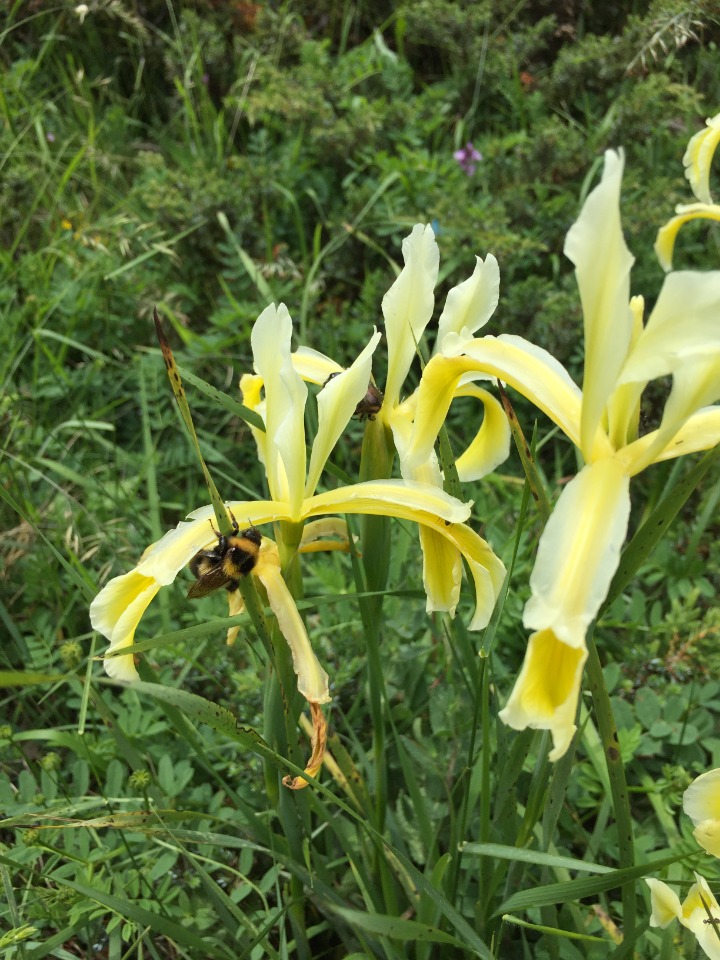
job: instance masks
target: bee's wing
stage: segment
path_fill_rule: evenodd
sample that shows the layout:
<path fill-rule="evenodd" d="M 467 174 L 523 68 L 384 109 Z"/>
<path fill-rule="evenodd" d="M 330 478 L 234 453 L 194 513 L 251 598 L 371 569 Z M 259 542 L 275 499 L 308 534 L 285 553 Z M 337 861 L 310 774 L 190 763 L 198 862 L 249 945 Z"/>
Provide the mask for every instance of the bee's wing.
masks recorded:
<path fill-rule="evenodd" d="M 200 598 L 232 582 L 232 578 L 227 575 L 220 565 L 204 574 L 194 583 L 190 587 L 187 594 L 187 598 Z"/>

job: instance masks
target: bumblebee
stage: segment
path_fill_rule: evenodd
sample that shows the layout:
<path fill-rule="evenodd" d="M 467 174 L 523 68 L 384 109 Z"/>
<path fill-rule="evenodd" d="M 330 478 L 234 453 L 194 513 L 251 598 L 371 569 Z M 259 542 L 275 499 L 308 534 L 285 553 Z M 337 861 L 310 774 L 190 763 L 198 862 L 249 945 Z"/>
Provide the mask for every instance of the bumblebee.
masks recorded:
<path fill-rule="evenodd" d="M 374 383 L 370 380 L 365 397 L 356 405 L 355 414 L 361 422 L 366 419 L 374 421 L 383 404 L 384 395 Z"/>
<path fill-rule="evenodd" d="M 371 379 L 368 384 L 368 388 L 364 398 L 360 400 L 355 409 L 353 416 L 355 416 L 361 421 L 368 419 L 374 421 L 377 414 L 382 407 L 384 395 Z M 333 378 L 340 375 L 341 370 L 330 374 L 323 386 L 327 385 Z"/>
<path fill-rule="evenodd" d="M 231 592 L 238 589 L 239 580 L 250 573 L 256 564 L 263 535 L 253 526 L 240 532 L 237 523 L 232 515 L 234 534 L 226 536 L 219 533 L 210 525 L 218 539 L 218 543 L 213 549 L 200 551 L 190 561 L 190 569 L 197 579 L 188 590 L 187 597 L 192 599 L 202 597 L 222 587 Z"/>

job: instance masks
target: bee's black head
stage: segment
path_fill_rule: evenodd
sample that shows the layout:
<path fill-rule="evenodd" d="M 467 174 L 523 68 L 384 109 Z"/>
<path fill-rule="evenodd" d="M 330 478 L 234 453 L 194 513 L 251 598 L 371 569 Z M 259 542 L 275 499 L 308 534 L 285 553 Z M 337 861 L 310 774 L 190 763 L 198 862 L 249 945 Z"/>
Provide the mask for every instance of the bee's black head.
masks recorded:
<path fill-rule="evenodd" d="M 262 535 L 259 529 L 253 526 L 243 531 L 240 536 L 251 541 L 259 547 L 261 545 Z"/>

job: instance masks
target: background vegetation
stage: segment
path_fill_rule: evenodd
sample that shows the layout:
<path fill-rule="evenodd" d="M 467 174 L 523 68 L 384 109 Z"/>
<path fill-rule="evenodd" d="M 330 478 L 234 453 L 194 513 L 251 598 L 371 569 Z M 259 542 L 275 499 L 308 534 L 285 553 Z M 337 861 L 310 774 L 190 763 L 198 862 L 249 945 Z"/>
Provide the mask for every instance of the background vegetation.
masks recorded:
<path fill-rule="evenodd" d="M 0 942 L 9 957 L 414 957 L 610 957 L 623 922 L 617 886 L 544 901 L 535 888 L 575 876 L 554 854 L 616 867 L 617 843 L 602 757 L 589 719 L 573 768 L 552 777 L 540 738 L 515 734 L 495 722 L 526 648 L 521 615 L 538 534 L 529 517 L 491 661 L 485 673 L 462 621 L 427 620 L 423 600 L 386 600 L 383 639 L 383 749 L 372 717 L 364 640 L 347 557 L 317 558 L 305 593 L 337 600 L 306 612 L 314 645 L 334 677 L 331 752 L 342 770 L 322 777 L 345 807 L 309 790 L 293 798 L 303 856 L 296 857 L 267 798 L 259 758 L 176 708 L 103 683 L 86 608 L 104 581 L 132 567 L 146 545 L 208 497 L 179 422 L 149 321 L 154 304 L 166 319 L 182 366 L 234 397 L 239 374 L 249 368 L 249 329 L 269 299 L 287 302 L 301 341 L 343 361 L 365 342 L 397 269 L 401 240 L 417 221 L 434 223 L 442 255 L 438 298 L 472 271 L 474 254 L 495 253 L 501 266 L 501 301 L 490 332 L 522 332 L 578 372 L 581 360 L 579 297 L 561 244 L 608 146 L 625 146 L 623 221 L 637 263 L 632 281 L 651 303 L 662 279 L 652 248 L 656 229 L 689 194 L 680 167 L 686 141 L 720 106 L 720 7 L 712 0 L 609 3 L 459 0 L 252 3 L 248 0 L 57 0 L 9 0 L 0 29 L 0 526 L 3 684 L 0 777 L 0 865 L 8 904 L 0 912 Z M 597 630 L 633 797 L 637 860 L 696 846 L 674 813 L 691 776 L 720 763 L 717 481 L 704 486 Z M 263 655 L 247 642 L 226 649 L 220 627 L 198 643 L 165 642 L 148 656 L 147 676 L 220 703 L 251 727 L 262 725 Z M 189 395 L 204 450 L 224 497 L 263 496 L 262 480 L 248 428 L 198 391 Z M 470 493 L 485 535 L 507 562 L 513 554 L 523 478 L 515 459 Z M 180 582 L 162 594 L 142 624 L 145 639 L 225 614 L 217 597 L 188 605 Z M 657 466 L 640 479 L 633 526 L 690 464 Z M 539 460 L 551 491 L 575 468 L 573 451 L 552 442 L 538 423 Z M 640 929 L 636 957 L 694 956 L 695 943 Z M 415 539 L 398 530 L 390 588 L 418 583 Z M 684 264 L 709 266 L 718 253 L 706 228 L 690 225 L 678 254 Z M 581 943 L 500 920 L 505 914 L 601 938 Z M 363 427 L 353 423 L 335 462 L 355 473 Z M 478 844 L 491 840 L 547 856 L 506 861 Z M 452 155 L 469 140 L 483 156 L 469 176 Z M 533 431 L 534 411 L 514 397 L 527 435 Z M 448 424 L 459 446 L 469 407 Z M 637 881 L 638 917 L 648 918 L 647 893 Z M 720 877 L 716 863 L 699 861 L 710 882 Z"/>

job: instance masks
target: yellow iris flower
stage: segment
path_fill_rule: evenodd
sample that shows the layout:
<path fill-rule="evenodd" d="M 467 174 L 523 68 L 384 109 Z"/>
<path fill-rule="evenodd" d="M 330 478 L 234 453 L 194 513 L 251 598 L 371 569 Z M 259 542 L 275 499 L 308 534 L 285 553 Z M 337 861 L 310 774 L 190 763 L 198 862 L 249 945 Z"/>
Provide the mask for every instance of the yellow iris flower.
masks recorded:
<path fill-rule="evenodd" d="M 650 921 L 652 927 L 665 928 L 676 918 L 694 934 L 700 947 L 710 960 L 720 960 L 720 908 L 706 880 L 696 873 L 696 882 L 690 889 L 685 901 L 681 904 L 677 894 L 664 882 L 654 879 L 645 879 L 651 891 L 652 911 Z"/>
<path fill-rule="evenodd" d="M 271 500 L 262 501 L 234 501 L 227 503 L 234 516 L 258 527 L 271 522 L 299 529 L 312 519 L 335 514 L 375 514 L 413 521 L 466 560 L 475 584 L 476 608 L 469 628 L 478 630 L 488 622 L 504 576 L 504 567 L 488 546 L 466 523 L 472 506 L 454 498 L 435 485 L 419 481 L 378 480 L 347 485 L 320 493 L 315 491 L 327 459 L 368 388 L 372 356 L 381 335 L 375 332 L 352 366 L 326 384 L 318 396 L 318 428 L 306 470 L 305 404 L 308 390 L 297 368 L 313 364 L 312 351 L 301 351 L 299 356 L 291 352 L 292 322 L 285 305 L 267 307 L 255 323 L 251 339 L 256 374 L 242 379 L 245 402 L 263 414 L 266 430 L 254 432 L 267 477 Z M 217 543 L 211 527 L 212 508 L 205 505 L 147 549 L 135 568 L 107 583 L 90 606 L 91 625 L 110 641 L 104 668 L 115 679 L 131 682 L 138 679 L 131 648 L 140 619 L 159 589 L 170 584 L 196 553 Z M 329 700 L 328 678 L 313 652 L 294 601 L 281 575 L 279 547 L 264 535 L 259 557 L 252 573 L 263 585 L 282 632 L 291 648 L 300 693 L 315 707 Z M 425 553 L 425 578 L 430 608 L 448 610 L 446 594 L 435 587 L 445 583 L 445 570 L 435 570 L 447 561 L 444 553 Z M 296 546 L 301 550 L 317 547 L 316 532 L 309 523 Z"/>
<path fill-rule="evenodd" d="M 617 566 L 628 526 L 631 478 L 653 463 L 713 447 L 720 439 L 720 406 L 708 406 L 720 397 L 720 272 L 675 271 L 668 274 L 645 326 L 642 297 L 630 297 L 630 272 L 633 260 L 622 235 L 619 201 L 624 158 L 622 152 L 607 151 L 601 183 L 590 194 L 566 239 L 565 252 L 575 265 L 584 319 L 585 359 L 583 389 L 577 387 L 565 369 L 547 351 L 515 335 L 475 338 L 469 330 L 452 331 L 442 340 L 441 351 L 426 366 L 418 392 L 415 429 L 405 455 L 408 468 L 425 463 L 458 384 L 480 377 L 501 379 L 529 399 L 563 430 L 581 453 L 586 466 L 563 490 L 543 533 L 530 581 L 531 597 L 524 610 L 524 625 L 532 631 L 523 668 L 501 718 L 515 729 L 534 728 L 551 730 L 553 741 L 552 760 L 564 755 L 573 737 L 583 667 L 587 657 L 586 632 L 604 599 Z M 671 374 L 674 380 L 659 428 L 638 438 L 640 397 L 649 380 Z"/>

